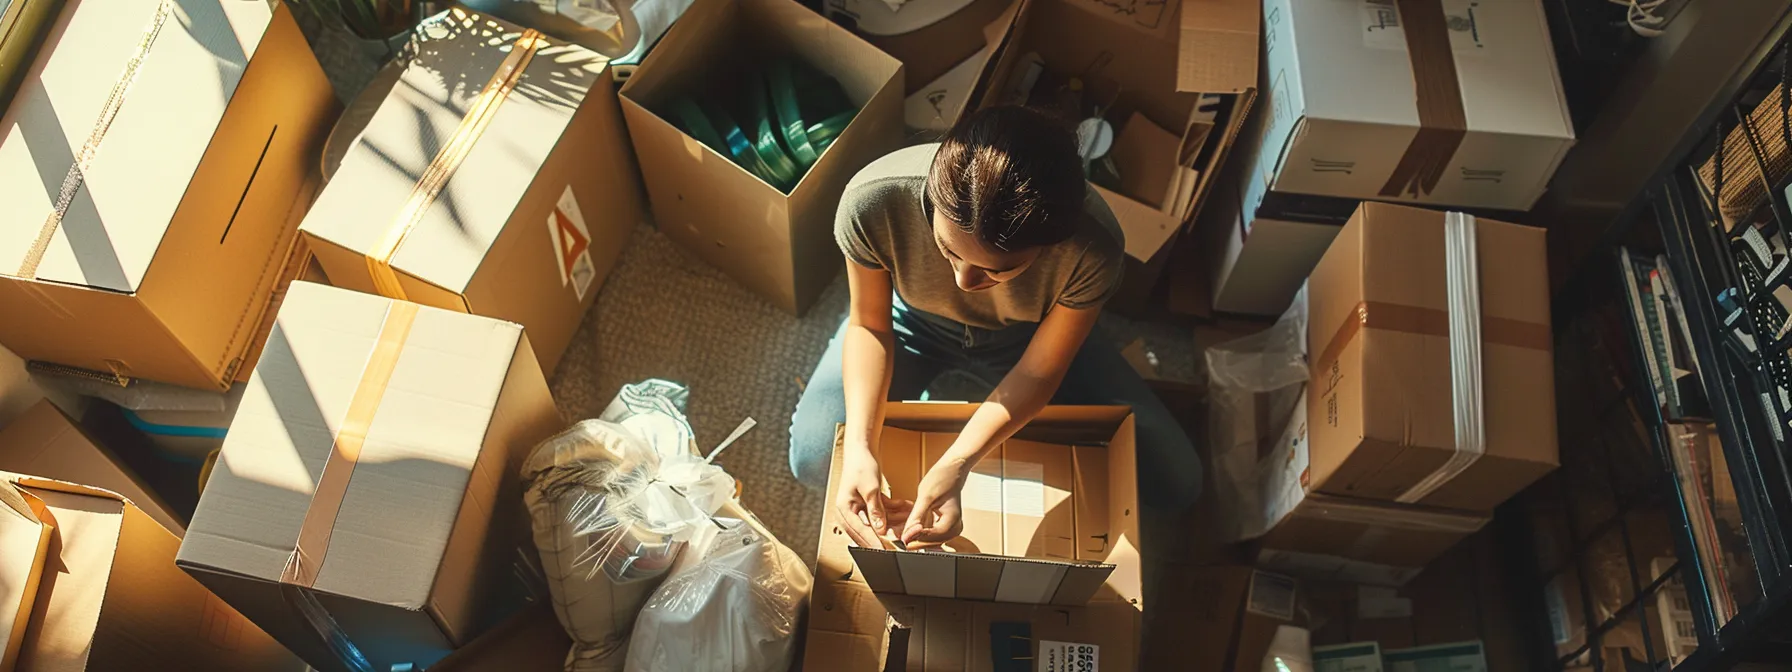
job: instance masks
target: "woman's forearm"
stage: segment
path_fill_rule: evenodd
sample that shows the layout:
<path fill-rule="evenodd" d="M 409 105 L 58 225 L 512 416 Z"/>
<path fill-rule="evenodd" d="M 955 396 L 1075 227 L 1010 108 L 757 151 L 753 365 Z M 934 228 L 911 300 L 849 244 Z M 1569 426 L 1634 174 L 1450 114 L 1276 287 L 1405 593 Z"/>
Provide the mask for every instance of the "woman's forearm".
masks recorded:
<path fill-rule="evenodd" d="M 942 461 L 955 464 L 961 473 L 969 473 L 971 467 L 1001 443 L 1025 426 L 1046 406 L 1062 379 L 1062 371 L 1052 378 L 1041 378 L 1016 370 L 1007 375 L 970 419 L 951 448 L 942 457 Z"/>
<path fill-rule="evenodd" d="M 885 401 L 890 383 L 893 358 L 893 334 L 887 330 L 878 330 L 866 325 L 849 323 L 843 337 L 843 383 L 846 411 L 844 444 L 847 451 L 872 451 L 877 444 L 875 437 L 883 423 Z"/>

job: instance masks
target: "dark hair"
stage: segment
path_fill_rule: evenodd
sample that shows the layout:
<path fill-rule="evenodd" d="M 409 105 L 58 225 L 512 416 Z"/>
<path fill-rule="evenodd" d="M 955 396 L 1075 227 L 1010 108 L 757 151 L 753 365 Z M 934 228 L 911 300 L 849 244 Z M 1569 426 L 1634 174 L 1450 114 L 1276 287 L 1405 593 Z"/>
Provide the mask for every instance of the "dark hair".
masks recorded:
<path fill-rule="evenodd" d="M 1006 252 L 1056 244 L 1074 235 L 1082 215 L 1086 186 L 1075 132 L 1060 120 L 1041 111 L 1016 105 L 1003 105 L 969 113 L 946 135 L 933 161 L 925 190 L 932 205 L 963 231 L 971 233 L 995 249 Z"/>

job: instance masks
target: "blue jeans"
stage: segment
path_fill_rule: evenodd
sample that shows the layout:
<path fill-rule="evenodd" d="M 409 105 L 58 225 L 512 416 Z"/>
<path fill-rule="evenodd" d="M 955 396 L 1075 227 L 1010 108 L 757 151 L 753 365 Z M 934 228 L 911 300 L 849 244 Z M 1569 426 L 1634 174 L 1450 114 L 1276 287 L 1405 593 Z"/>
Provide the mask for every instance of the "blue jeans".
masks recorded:
<path fill-rule="evenodd" d="M 1203 466 L 1191 440 L 1159 398 L 1111 343 L 1098 333 L 1091 333 L 1073 360 L 1050 403 L 1078 405 L 1122 405 L 1132 407 L 1135 420 L 1140 496 L 1144 505 L 1170 514 L 1186 510 L 1202 493 Z M 1020 360 L 1038 325 L 1018 325 L 997 331 L 979 329 L 907 307 L 899 298 L 893 300 L 894 358 L 889 400 L 916 400 L 931 381 L 946 369 L 960 369 L 994 385 Z M 846 410 L 842 386 L 844 322 L 810 377 L 792 418 L 789 460 L 793 474 L 810 488 L 825 489 L 838 425 L 845 422 Z"/>

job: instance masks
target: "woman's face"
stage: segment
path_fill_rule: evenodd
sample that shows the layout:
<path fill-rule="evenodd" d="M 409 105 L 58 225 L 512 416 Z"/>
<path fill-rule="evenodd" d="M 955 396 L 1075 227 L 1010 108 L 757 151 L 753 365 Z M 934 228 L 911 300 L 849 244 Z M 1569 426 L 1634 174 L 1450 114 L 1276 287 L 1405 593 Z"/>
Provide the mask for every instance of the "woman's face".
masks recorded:
<path fill-rule="evenodd" d="M 973 234 L 962 230 L 937 210 L 932 210 L 931 222 L 933 237 L 941 253 L 952 266 L 956 285 L 963 291 L 971 292 L 985 290 L 1019 276 L 1040 255 L 1040 248 L 1035 248 L 1006 252 L 993 248 Z"/>

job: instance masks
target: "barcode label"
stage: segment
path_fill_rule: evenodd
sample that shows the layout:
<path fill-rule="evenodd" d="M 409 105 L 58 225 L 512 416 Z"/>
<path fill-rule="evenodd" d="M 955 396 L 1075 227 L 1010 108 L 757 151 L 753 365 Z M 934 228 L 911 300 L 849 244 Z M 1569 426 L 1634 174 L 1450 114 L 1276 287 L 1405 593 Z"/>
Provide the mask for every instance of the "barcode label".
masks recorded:
<path fill-rule="evenodd" d="M 1285 621 L 1293 621 L 1296 592 L 1296 585 L 1293 579 L 1284 576 L 1262 572 L 1253 572 L 1247 604 L 1247 612 Z"/>

